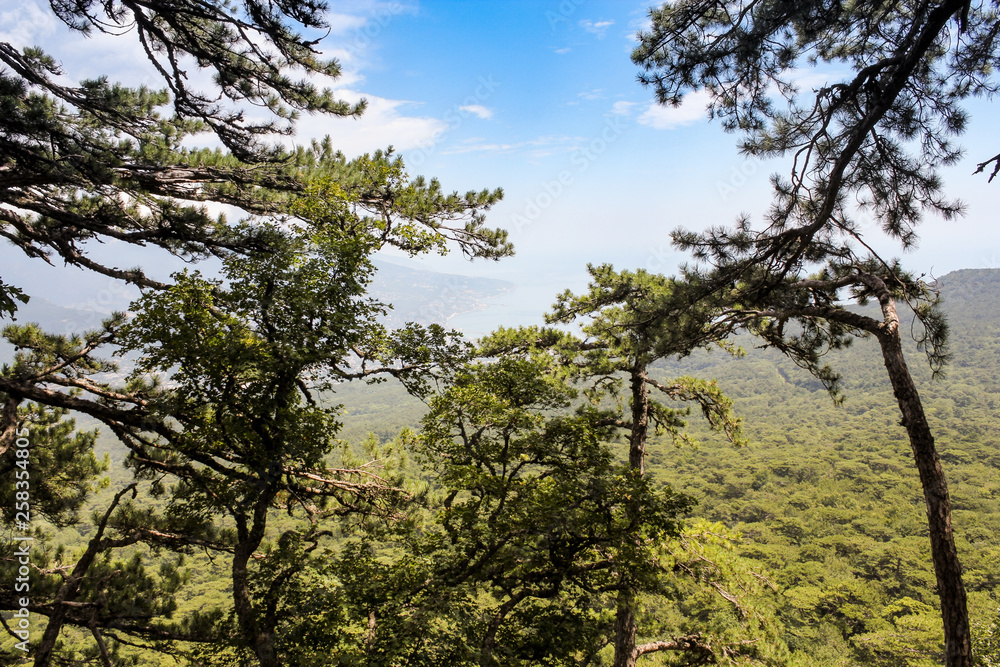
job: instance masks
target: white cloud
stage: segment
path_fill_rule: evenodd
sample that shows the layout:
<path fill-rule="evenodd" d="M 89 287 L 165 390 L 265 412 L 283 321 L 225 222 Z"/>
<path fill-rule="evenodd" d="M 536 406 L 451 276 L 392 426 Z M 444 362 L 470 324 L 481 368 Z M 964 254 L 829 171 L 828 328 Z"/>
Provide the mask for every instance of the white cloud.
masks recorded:
<path fill-rule="evenodd" d="M 600 38 L 604 37 L 609 27 L 615 24 L 613 20 L 598 21 L 596 22 L 589 20 L 580 20 L 579 25 L 586 31 L 596 35 Z"/>
<path fill-rule="evenodd" d="M 647 12 L 643 12 L 641 15 L 631 18 L 628 22 L 628 31 L 626 34 L 629 40 L 634 43 L 638 41 L 636 36 L 640 32 L 649 32 L 652 27 L 652 22 Z"/>
<path fill-rule="evenodd" d="M 334 81 L 313 74 L 306 77 L 320 86 L 333 87 L 338 98 L 353 102 L 366 97 L 368 106 L 364 114 L 356 119 L 304 114 L 297 121 L 294 142 L 305 145 L 312 139 L 330 135 L 336 147 L 352 156 L 392 145 L 401 151 L 431 145 L 449 129 L 445 120 L 412 114 L 415 106 L 410 102 L 369 95 L 359 90 L 367 52 L 376 47 L 379 34 L 399 15 L 411 12 L 413 8 L 398 2 L 356 2 L 343 13 L 327 16 L 331 24 L 330 36 L 319 45 L 325 57 L 339 58 L 344 68 L 341 77 Z M 0 39 L 19 47 L 40 44 L 65 66 L 67 81 L 72 83 L 102 75 L 129 85 L 144 84 L 161 89 L 164 84 L 149 62 L 133 32 L 118 36 L 96 32 L 87 37 L 66 28 L 53 14 L 48 5 L 34 0 L 17 3 L 0 0 Z M 210 72 L 191 63 L 187 70 L 193 88 L 210 91 L 214 89 Z M 205 135 L 191 139 L 190 145 L 218 146 L 217 137 Z M 480 105 L 471 105 L 465 110 L 480 117 L 488 117 L 493 111 Z M 251 117 L 256 120 L 260 110 L 250 109 Z"/>
<path fill-rule="evenodd" d="M 366 16 L 338 13 L 329 13 L 324 16 L 329 24 L 330 35 L 340 35 L 348 32 L 357 30 L 365 26 L 369 20 Z"/>
<path fill-rule="evenodd" d="M 520 143 L 491 143 L 477 142 L 475 143 L 461 146 L 444 151 L 443 154 L 459 154 L 481 152 L 510 152 L 525 145 Z"/>
<path fill-rule="evenodd" d="M 476 116 L 482 119 L 491 119 L 494 113 L 493 110 L 478 104 L 472 104 L 470 105 L 459 106 L 459 110 Z"/>
<path fill-rule="evenodd" d="M 591 90 L 582 92 L 578 94 L 578 98 L 579 97 L 586 100 L 595 100 L 603 98 L 603 91 L 600 89 L 593 89 Z"/>
<path fill-rule="evenodd" d="M 560 55 L 569 53 L 573 50 L 569 47 L 562 47 L 564 48 L 559 48 L 554 50 L 555 53 Z"/>
<path fill-rule="evenodd" d="M 631 115 L 631 110 L 636 104 L 635 102 L 621 101 L 617 101 L 612 106 L 611 113 L 615 115 Z"/>
<path fill-rule="evenodd" d="M 329 13 L 325 17 L 330 25 L 328 34 L 319 45 L 321 57 L 336 59 L 341 67 L 341 74 L 336 83 L 337 87 L 351 87 L 365 81 L 361 71 L 378 61 L 374 54 L 378 49 L 383 31 L 401 15 L 417 13 L 418 7 L 394 0 L 386 2 L 362 0 L 342 3 L 347 5 L 349 12 Z"/>
<path fill-rule="evenodd" d="M 831 66 L 821 68 L 807 68 L 803 67 L 792 69 L 786 73 L 785 78 L 800 90 L 806 92 L 826 86 L 833 82 L 849 80 L 855 76 L 852 71 Z M 768 91 L 776 94 L 776 91 Z"/>
<path fill-rule="evenodd" d="M 638 121 L 642 124 L 650 126 L 656 129 L 671 129 L 707 119 L 706 109 L 711 98 L 708 92 L 701 91 L 686 95 L 680 107 L 663 106 L 654 103 L 649 105 L 645 111 L 638 117 Z"/>
<path fill-rule="evenodd" d="M 56 33 L 62 24 L 58 20 L 47 5 L 43 8 L 34 2 L 22 2 L 17 8 L 0 11 L 0 41 L 7 42 L 16 47 L 21 48 L 40 44 L 44 38 L 49 37 Z"/>
<path fill-rule="evenodd" d="M 440 119 L 423 116 L 410 116 L 403 113 L 404 108 L 412 103 L 363 94 L 350 90 L 337 89 L 336 94 L 339 98 L 354 102 L 364 97 L 368 103 L 366 110 L 359 118 L 339 118 L 320 115 L 304 115 L 298 120 L 295 143 L 306 144 L 310 139 L 330 136 L 334 146 L 349 156 L 354 156 L 391 146 L 400 151 L 431 146 L 448 130 L 448 124 Z"/>

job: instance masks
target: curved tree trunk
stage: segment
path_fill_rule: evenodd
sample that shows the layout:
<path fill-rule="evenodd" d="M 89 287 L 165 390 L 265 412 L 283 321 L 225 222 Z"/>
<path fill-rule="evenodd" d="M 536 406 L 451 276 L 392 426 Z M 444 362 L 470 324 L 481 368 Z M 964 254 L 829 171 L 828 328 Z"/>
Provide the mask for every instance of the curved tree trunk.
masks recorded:
<path fill-rule="evenodd" d="M 946 648 L 945 667 L 972 667 L 970 627 L 966 595 L 952 529 L 950 495 L 931 431 L 916 387 L 905 360 L 899 329 L 900 322 L 895 298 L 881 277 L 860 271 L 855 277 L 839 282 L 826 283 L 826 287 L 839 289 L 856 280 L 878 298 L 882 314 L 881 320 L 841 308 L 808 308 L 795 312 L 794 316 L 825 318 L 871 334 L 878 339 L 884 363 L 902 418 L 901 423 L 907 432 L 925 501 L 932 556 L 941 608 Z M 811 288 L 816 285 L 806 280 L 800 285 Z"/>
<path fill-rule="evenodd" d="M 972 667 L 970 631 L 966 595 L 952 529 L 950 497 L 947 484 L 920 398 L 904 358 L 899 331 L 899 322 L 893 300 L 882 300 L 885 322 L 878 335 L 884 361 L 902 416 L 902 424 L 906 429 L 919 475 L 926 505 L 932 556 L 941 606 L 946 646 L 946 667 Z"/>

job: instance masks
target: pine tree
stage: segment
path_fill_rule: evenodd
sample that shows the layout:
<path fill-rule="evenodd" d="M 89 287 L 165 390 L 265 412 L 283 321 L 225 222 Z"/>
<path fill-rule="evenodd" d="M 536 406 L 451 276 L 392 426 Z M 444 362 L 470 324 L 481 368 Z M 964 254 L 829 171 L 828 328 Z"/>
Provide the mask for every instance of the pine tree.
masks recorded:
<path fill-rule="evenodd" d="M 222 216 L 212 215 L 203 204 L 211 202 L 233 206 L 250 215 L 284 214 L 288 201 L 302 191 L 319 158 L 307 150 L 291 152 L 264 142 L 267 137 L 293 134 L 297 115 L 303 112 L 349 117 L 362 113 L 365 103 L 349 104 L 336 99 L 329 89 L 317 87 L 310 77 L 332 82 L 341 72 L 336 61 L 321 59 L 316 44 L 328 26 L 323 1 L 267 2 L 252 0 L 238 4 L 183 0 L 102 3 L 52 3 L 54 12 L 71 30 L 86 34 L 97 31 L 137 40 L 166 87 L 160 90 L 120 85 L 104 77 L 67 85 L 61 77 L 74 76 L 39 47 L 20 48 L 0 43 L 0 234 L 30 257 L 61 261 L 144 287 L 164 287 L 142 267 L 122 269 L 91 259 L 83 242 L 109 239 L 144 246 L 158 246 L 187 259 L 262 248 L 251 227 L 238 235 Z M 0 281 L 0 312 L 11 312 L 25 295 L 16 287 Z M 191 149 L 188 140 L 203 133 L 215 134 L 225 150 Z M 192 69 L 211 72 L 216 88 L 201 91 L 190 84 Z M 270 114 L 258 120 L 260 108 Z"/>
<path fill-rule="evenodd" d="M 677 104 L 688 91 L 705 90 L 710 94 L 710 112 L 727 130 L 744 133 L 739 147 L 748 155 L 794 157 L 790 178 L 773 177 L 774 202 L 759 231 L 744 217 L 733 229 L 714 227 L 703 233 L 675 231 L 675 244 L 691 251 L 700 264 L 686 273 L 703 295 L 728 296 L 732 307 L 717 322 L 752 331 L 819 376 L 836 393 L 837 374 L 822 363 L 823 351 L 848 344 L 857 335 L 871 334 L 878 340 L 911 445 L 923 488 L 943 618 L 949 666 L 971 665 L 966 597 L 953 537 L 947 486 L 920 399 L 902 354 L 900 301 L 910 306 L 920 322 L 918 341 L 936 372 L 947 358 L 947 327 L 939 312 L 933 287 L 903 271 L 898 262 L 879 257 L 864 239 L 861 216 L 868 215 L 905 249 L 916 243 L 916 226 L 927 211 L 952 219 L 963 207 L 944 196 L 938 168 L 955 163 L 962 154 L 953 141 L 967 123 L 962 101 L 971 96 L 993 94 L 1000 28 L 996 3 L 972 4 L 966 0 L 858 3 L 784 2 L 699 2 L 683 0 L 651 10 L 651 28 L 642 34 L 632 58 L 645 69 L 639 80 L 653 87 L 660 103 Z M 794 79 L 798 67 L 850 66 L 852 74 L 818 87 L 811 96 L 800 92 Z M 848 300 L 879 303 L 881 316 L 862 316 L 847 307 Z"/>
<path fill-rule="evenodd" d="M 467 599 L 447 598 L 457 611 L 491 593 L 479 627 L 465 620 L 475 664 L 582 664 L 593 660 L 606 644 L 614 647 L 614 665 L 634 665 L 641 655 L 674 651 L 682 661 L 714 661 L 727 664 L 766 664 L 786 650 L 759 602 L 767 596 L 752 583 L 753 577 L 696 522 L 686 526 L 682 519 L 692 499 L 647 473 L 646 460 L 655 435 L 671 435 L 677 444 L 689 440 L 683 429 L 692 407 L 737 444 L 743 440 L 729 401 L 712 382 L 689 377 L 662 379 L 653 366 L 658 360 L 686 354 L 715 340 L 704 303 L 680 318 L 663 317 L 664 303 L 686 299 L 685 284 L 644 272 L 618 272 L 606 265 L 590 268 L 592 283 L 585 294 L 563 293 L 547 320 L 560 327 L 580 323 L 581 337 L 556 327 L 501 329 L 480 341 L 479 353 L 488 360 L 465 367 L 432 402 L 420 439 L 425 457 L 447 495 L 439 514 L 444 533 L 427 540 L 437 548 L 427 550 L 446 565 L 426 577 L 451 594 L 471 589 Z M 666 602 L 671 590 L 710 589 L 707 600 L 721 594 L 719 614 L 701 607 L 682 627 L 666 627 L 644 609 Z M 627 442 L 624 458 L 611 443 L 620 439 Z M 722 630 L 718 618 L 741 619 Z"/>
<path fill-rule="evenodd" d="M 484 226 L 484 213 L 503 195 L 499 190 L 448 194 L 435 179 L 411 178 L 392 151 L 349 160 L 325 140 L 292 150 L 266 144 L 268 137 L 292 134 L 301 111 L 347 118 L 363 112 L 364 104 L 346 104 L 312 81 L 331 81 L 340 73 L 337 63 L 320 59 L 317 45 L 327 28 L 324 2 L 143 1 L 52 4 L 68 29 L 136 39 L 166 88 L 127 87 L 104 78 L 78 82 L 42 49 L 0 44 L 0 235 L 29 257 L 81 267 L 144 289 L 133 320 L 115 314 L 99 330 L 55 337 L 30 326 L 9 326 L 3 334 L 19 348 L 17 359 L 0 370 L 0 470 L 12 470 L 15 435 L 26 427 L 73 410 L 95 420 L 125 443 L 136 481 L 119 489 L 111 503 L 94 517 L 97 531 L 71 567 L 38 559 L 32 611 L 50 619 L 34 656 L 37 666 L 57 660 L 62 629 L 73 626 L 92 634 L 98 648 L 92 657 L 108 665 L 123 645 L 183 652 L 186 642 L 200 642 L 269 665 L 297 659 L 282 642 L 274 615 L 333 516 L 382 512 L 399 494 L 390 482 L 352 466 L 330 469 L 337 431 L 336 408 L 317 399 L 337 382 L 389 373 L 419 392 L 425 371 L 464 348 L 439 327 L 387 331 L 376 320 L 388 307 L 365 296 L 373 253 L 389 244 L 412 254 L 458 246 L 468 257 L 500 258 L 513 252 L 504 232 Z M 141 546 L 184 554 L 200 548 L 231 560 L 233 624 L 226 621 L 227 611 L 170 622 L 170 594 L 179 580 L 167 562 L 155 577 L 137 560 L 117 561 L 125 549 Z M 93 437 L 32 437 L 31 465 L 59 465 L 62 471 L 34 468 L 40 511 L 64 523 L 91 491 L 100 468 L 92 453 Z M 158 281 L 148 265 L 122 269 L 89 256 L 87 242 L 110 240 L 157 247 L 192 261 L 215 255 L 223 261 L 225 284 L 193 273 Z M 296 516 L 297 525 L 267 543 L 268 515 L 278 508 Z M 28 297 L 19 287 L 0 281 L 0 314 L 12 314 Z M 123 383 L 113 379 L 120 366 L 107 356 L 132 348 L 135 376 Z M 109 581 L 152 598 L 155 604 L 109 597 Z M 201 91 L 190 84 L 192 69 L 210 72 L 215 86 Z M 208 204 L 232 206 L 242 218 L 238 224 L 209 212 Z M 214 150 L 188 148 L 191 139 L 207 133 L 223 146 Z M 137 492 L 165 499 L 164 512 L 144 503 Z M 18 603 L 5 589 L 0 606 L 13 610 Z M 235 524 L 234 532 L 218 528 L 219 516 Z M 78 475 L 58 490 L 52 486 L 71 473 Z M 172 378 L 166 386 L 149 376 L 159 373 Z"/>

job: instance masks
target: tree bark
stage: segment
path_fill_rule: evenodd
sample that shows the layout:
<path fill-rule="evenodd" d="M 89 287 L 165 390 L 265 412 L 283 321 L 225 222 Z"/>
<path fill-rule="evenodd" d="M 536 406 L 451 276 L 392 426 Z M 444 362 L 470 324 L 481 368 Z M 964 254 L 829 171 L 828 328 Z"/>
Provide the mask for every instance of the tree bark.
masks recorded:
<path fill-rule="evenodd" d="M 90 628 L 91 632 L 98 646 L 103 667 L 114 667 L 107 647 L 96 621 L 96 615 L 91 617 Z"/>
<path fill-rule="evenodd" d="M 233 592 L 234 608 L 243 638 L 256 655 L 261 667 L 280 667 L 275 644 L 275 633 L 273 627 L 262 627 L 260 615 L 254 607 L 250 591 L 248 563 L 261 543 L 265 533 L 267 514 L 276 492 L 269 484 L 256 500 L 249 530 L 247 530 L 244 517 L 242 526 L 237 527 L 239 541 L 234 551 L 232 566 Z"/>
<path fill-rule="evenodd" d="M 647 370 L 645 366 L 639 366 L 631 371 L 632 421 L 630 437 L 629 464 L 631 469 L 637 471 L 641 477 L 644 473 L 644 460 L 646 441 L 648 432 L 649 404 L 647 377 Z"/>
<path fill-rule="evenodd" d="M 637 623 L 635 616 L 636 597 L 634 591 L 626 589 L 619 592 L 617 603 L 614 644 L 615 648 L 613 667 L 635 667 L 638 656 L 636 649 Z"/>
<path fill-rule="evenodd" d="M 619 572 L 619 577 L 624 585 L 617 598 L 614 644 L 614 658 L 613 667 L 634 667 L 637 659 L 636 649 L 637 621 L 635 615 L 636 595 L 629 581 L 629 573 Z M 648 427 L 649 403 L 646 366 L 640 364 L 631 370 L 632 417 L 629 444 L 629 467 L 641 477 L 644 473 L 644 458 Z M 636 499 L 632 499 L 626 507 L 628 523 L 639 529 L 641 508 Z M 633 536 L 637 544 L 639 536 Z"/>
<path fill-rule="evenodd" d="M 901 423 L 906 430 L 918 472 L 925 501 L 932 556 L 941 608 L 946 648 L 945 667 L 972 667 L 970 626 L 967 608 L 967 598 L 952 530 L 950 496 L 931 430 L 916 387 L 905 360 L 899 328 L 900 321 L 894 296 L 882 279 L 875 275 L 862 272 L 856 278 L 877 296 L 882 312 L 881 320 L 838 308 L 802 309 L 791 314 L 795 316 L 818 317 L 839 322 L 875 335 L 879 342 L 884 364 L 902 417 Z"/>
<path fill-rule="evenodd" d="M 966 595 L 952 529 L 950 497 L 947 484 L 920 398 L 904 358 L 894 303 L 883 303 L 883 310 L 887 316 L 885 324 L 878 336 L 885 364 L 902 416 L 902 424 L 907 432 L 922 486 L 926 507 L 932 555 L 941 607 L 946 647 L 946 667 L 972 667 L 970 631 Z"/>
<path fill-rule="evenodd" d="M 493 654 L 496 648 L 496 637 L 501 625 L 506 617 L 514 608 L 518 604 L 530 595 L 527 590 L 521 590 L 513 595 L 500 607 L 488 626 L 482 645 L 480 664 L 485 667 L 498 664 Z"/>

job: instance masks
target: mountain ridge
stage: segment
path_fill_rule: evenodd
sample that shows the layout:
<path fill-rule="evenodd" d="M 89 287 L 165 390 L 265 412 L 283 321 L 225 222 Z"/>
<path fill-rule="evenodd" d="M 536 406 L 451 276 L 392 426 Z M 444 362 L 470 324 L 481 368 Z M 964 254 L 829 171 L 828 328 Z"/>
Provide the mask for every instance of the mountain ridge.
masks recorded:
<path fill-rule="evenodd" d="M 508 281 L 412 268 L 381 259 L 375 259 L 376 270 L 367 295 L 392 307 L 383 320 L 388 327 L 399 327 L 409 322 L 427 325 L 433 323 L 447 324 L 456 315 L 486 308 L 488 300 L 513 290 L 516 284 Z M 127 310 L 128 302 L 123 294 L 113 297 L 99 291 L 98 297 L 82 303 L 85 307 L 58 304 L 42 296 L 32 296 L 29 302 L 20 306 L 13 319 L 6 317 L 0 318 L 0 328 L 9 324 L 37 323 L 48 333 L 66 335 L 100 328 L 104 319 L 114 310 Z M 5 340 L 0 340 L 0 362 L 9 362 L 13 357 L 13 347 Z"/>

